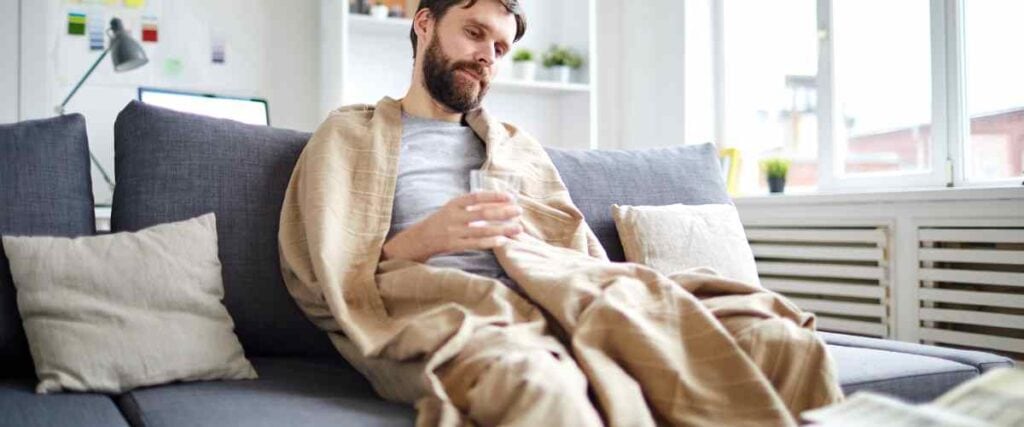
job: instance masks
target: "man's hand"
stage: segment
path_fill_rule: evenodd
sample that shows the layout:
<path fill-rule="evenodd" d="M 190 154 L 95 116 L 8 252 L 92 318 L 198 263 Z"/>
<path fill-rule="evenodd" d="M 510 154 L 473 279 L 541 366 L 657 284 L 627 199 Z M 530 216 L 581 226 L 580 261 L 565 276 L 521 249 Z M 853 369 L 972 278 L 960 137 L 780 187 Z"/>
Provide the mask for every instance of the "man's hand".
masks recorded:
<path fill-rule="evenodd" d="M 501 192 L 484 191 L 466 194 L 452 199 L 434 214 L 393 236 L 383 247 L 383 259 L 404 259 L 422 262 L 437 254 L 449 252 L 490 249 L 502 245 L 505 240 L 522 232 L 522 228 L 518 223 L 523 210 L 516 205 L 511 195 Z M 493 224 L 480 221 L 504 222 L 504 224 Z"/>

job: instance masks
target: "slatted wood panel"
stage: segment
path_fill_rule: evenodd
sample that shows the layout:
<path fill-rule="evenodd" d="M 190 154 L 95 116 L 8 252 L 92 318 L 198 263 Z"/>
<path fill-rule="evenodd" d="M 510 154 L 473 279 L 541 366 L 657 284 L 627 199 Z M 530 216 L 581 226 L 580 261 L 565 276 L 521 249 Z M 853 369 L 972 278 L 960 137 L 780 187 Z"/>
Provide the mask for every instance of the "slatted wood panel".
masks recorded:
<path fill-rule="evenodd" d="M 1005 352 L 1019 359 L 1024 353 L 1024 228 L 919 228 L 918 300 L 919 336 L 922 342 L 970 347 Z"/>
<path fill-rule="evenodd" d="M 757 263 L 758 272 L 765 287 L 785 295 L 804 310 L 815 313 L 818 319 L 818 329 L 823 330 L 881 337 L 889 337 L 891 332 L 889 291 L 890 265 L 888 261 L 889 236 L 888 227 L 883 225 L 873 227 L 805 226 L 797 220 L 790 223 L 748 225 L 746 232 Z"/>

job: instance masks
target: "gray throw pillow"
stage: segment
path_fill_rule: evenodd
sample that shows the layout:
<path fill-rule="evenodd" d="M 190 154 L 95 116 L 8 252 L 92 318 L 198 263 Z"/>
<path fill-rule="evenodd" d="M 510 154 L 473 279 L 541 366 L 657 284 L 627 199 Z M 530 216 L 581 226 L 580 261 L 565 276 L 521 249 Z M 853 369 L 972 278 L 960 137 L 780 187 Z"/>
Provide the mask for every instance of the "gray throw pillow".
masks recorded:
<path fill-rule="evenodd" d="M 138 387 L 177 381 L 257 378 L 233 330 L 233 322 L 222 303 L 223 291 L 214 214 L 210 213 L 193 219 L 154 226 L 136 232 L 74 238 L 3 236 L 3 241 L 17 293 L 17 303 L 24 325 L 39 382 L 37 394 L 66 390 L 119 393 Z"/>

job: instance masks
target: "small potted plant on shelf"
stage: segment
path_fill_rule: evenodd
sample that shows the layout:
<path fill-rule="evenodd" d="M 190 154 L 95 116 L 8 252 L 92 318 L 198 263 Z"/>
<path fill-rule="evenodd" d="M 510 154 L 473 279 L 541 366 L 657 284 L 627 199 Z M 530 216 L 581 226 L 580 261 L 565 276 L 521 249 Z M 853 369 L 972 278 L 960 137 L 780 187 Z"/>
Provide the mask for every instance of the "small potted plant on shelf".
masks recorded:
<path fill-rule="evenodd" d="M 571 71 L 580 67 L 583 62 L 582 57 L 569 48 L 564 47 L 557 45 L 553 45 L 545 54 L 543 60 L 544 67 L 554 71 L 557 81 L 568 83 L 571 81 Z"/>
<path fill-rule="evenodd" d="M 783 158 L 769 158 L 761 161 L 761 166 L 767 177 L 770 193 L 783 193 L 785 188 L 786 178 L 791 161 Z"/>
<path fill-rule="evenodd" d="M 534 53 L 530 50 L 522 47 L 515 52 L 512 59 L 514 68 L 514 74 L 516 79 L 528 81 L 534 81 L 536 74 L 536 63 L 534 60 Z"/>

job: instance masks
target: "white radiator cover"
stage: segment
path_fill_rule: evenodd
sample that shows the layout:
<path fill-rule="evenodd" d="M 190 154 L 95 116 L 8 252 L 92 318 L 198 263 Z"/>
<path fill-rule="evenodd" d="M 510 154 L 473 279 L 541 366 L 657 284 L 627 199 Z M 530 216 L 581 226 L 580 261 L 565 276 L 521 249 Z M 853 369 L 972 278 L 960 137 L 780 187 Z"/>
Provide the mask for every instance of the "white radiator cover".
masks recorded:
<path fill-rule="evenodd" d="M 917 255 L 918 263 L 919 334 L 923 341 L 996 350 L 1024 355 L 1024 227 L 983 228 L 920 226 L 917 233 L 920 244 Z"/>
<path fill-rule="evenodd" d="M 735 201 L 758 262 L 759 271 L 766 286 L 792 298 L 801 307 L 818 315 L 819 329 L 996 352 L 1024 361 L 1024 187 L 1008 187 L 846 194 L 740 198 Z"/>
<path fill-rule="evenodd" d="M 818 329 L 889 338 L 891 327 L 889 288 L 891 275 L 887 255 L 889 251 L 889 230 L 887 225 L 852 227 L 826 226 L 809 226 L 793 221 L 779 221 L 746 227 L 763 286 L 787 296 L 802 309 L 816 314 Z"/>

